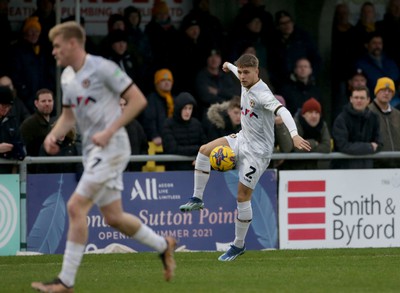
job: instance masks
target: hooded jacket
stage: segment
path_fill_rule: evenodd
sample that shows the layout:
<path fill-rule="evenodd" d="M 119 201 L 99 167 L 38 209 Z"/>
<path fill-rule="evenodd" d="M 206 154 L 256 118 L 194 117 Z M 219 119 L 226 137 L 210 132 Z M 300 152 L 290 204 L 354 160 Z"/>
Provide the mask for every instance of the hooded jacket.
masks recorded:
<path fill-rule="evenodd" d="M 208 140 L 209 142 L 217 138 L 239 132 L 241 128 L 240 124 L 236 126 L 233 125 L 230 118 L 228 114 L 228 110 L 230 102 L 228 101 L 221 103 L 214 104 L 208 109 L 207 116 L 207 121 L 205 121 L 205 127 Z"/>
<path fill-rule="evenodd" d="M 175 101 L 175 105 L 173 117 L 166 120 L 164 126 L 162 136 L 164 153 L 188 156 L 195 156 L 197 153 L 201 145 L 206 143 L 207 140 L 200 121 L 192 116 L 188 121 L 183 121 L 181 114 L 182 110 L 186 105 L 191 104 L 195 107 L 198 105 L 192 95 L 186 92 L 182 92 L 177 97 Z M 192 162 L 175 162 L 167 165 L 166 166 L 168 170 L 193 170 Z"/>

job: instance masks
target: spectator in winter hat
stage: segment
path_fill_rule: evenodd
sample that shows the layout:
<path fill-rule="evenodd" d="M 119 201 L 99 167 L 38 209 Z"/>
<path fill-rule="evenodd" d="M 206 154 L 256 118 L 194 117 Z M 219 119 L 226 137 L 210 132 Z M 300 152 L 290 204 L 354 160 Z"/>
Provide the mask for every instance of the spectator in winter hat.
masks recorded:
<path fill-rule="evenodd" d="M 162 131 L 166 119 L 172 117 L 174 112 L 174 98 L 171 92 L 174 80 L 172 73 L 169 69 L 164 68 L 157 71 L 154 76 L 154 91 L 147 96 L 148 104 L 142 115 L 142 124 L 147 135 L 148 140 L 158 145 L 162 145 Z"/>
<path fill-rule="evenodd" d="M 378 80 L 375 89 L 375 99 L 368 106 L 371 111 L 378 115 L 379 119 L 380 131 L 381 137 L 383 144 L 382 151 L 400 151 L 400 111 L 390 105 L 395 93 L 395 86 L 393 80 L 387 77 L 383 77 Z M 374 168 L 400 168 L 400 159 L 390 159 L 380 159 L 374 160 Z"/>
<path fill-rule="evenodd" d="M 148 37 L 153 57 L 153 61 L 156 68 L 168 68 L 174 71 L 176 57 L 175 50 L 177 45 L 178 33 L 177 29 L 172 24 L 168 6 L 165 2 L 156 0 L 152 10 L 152 18 L 145 28 L 145 33 Z"/>
<path fill-rule="evenodd" d="M 331 150 L 331 136 L 326 122 L 321 118 L 322 110 L 321 105 L 315 98 L 311 98 L 304 102 L 300 112 L 294 119 L 296 123 L 299 135 L 300 135 L 311 144 L 311 152 L 322 153 L 329 153 Z M 295 170 L 304 169 L 322 169 L 329 168 L 329 163 L 325 160 L 286 160 L 282 169 L 291 169 Z M 293 147 L 292 152 L 304 152 Z"/>

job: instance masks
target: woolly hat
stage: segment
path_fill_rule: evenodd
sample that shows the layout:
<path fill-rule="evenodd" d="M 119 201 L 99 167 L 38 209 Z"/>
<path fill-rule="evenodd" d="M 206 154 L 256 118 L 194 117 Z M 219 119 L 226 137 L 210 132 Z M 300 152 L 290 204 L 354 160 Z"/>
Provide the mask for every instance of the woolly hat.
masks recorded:
<path fill-rule="evenodd" d="M 157 71 L 156 72 L 154 78 L 154 83 L 156 84 L 162 80 L 169 80 L 173 82 L 173 77 L 172 72 L 168 69 L 161 69 Z"/>
<path fill-rule="evenodd" d="M 384 89 L 388 88 L 394 92 L 395 92 L 395 86 L 393 80 L 387 77 L 381 77 L 383 78 L 379 78 L 376 84 L 374 91 L 375 95 L 381 90 Z"/>
<path fill-rule="evenodd" d="M 155 0 L 155 2 L 152 9 L 152 14 L 153 16 L 159 14 L 169 14 L 169 8 L 166 2 L 161 0 L 162 1 Z"/>
<path fill-rule="evenodd" d="M 311 98 L 304 102 L 301 113 L 302 115 L 307 112 L 311 111 L 315 111 L 321 114 L 321 105 L 315 98 Z"/>
<path fill-rule="evenodd" d="M 41 25 L 38 17 L 34 16 L 35 17 L 30 17 L 26 19 L 23 28 L 23 32 L 26 32 L 28 29 L 33 28 L 34 28 L 40 32 L 41 32 Z"/>
<path fill-rule="evenodd" d="M 0 104 L 7 105 L 12 105 L 14 102 L 13 94 L 11 90 L 8 86 L 0 86 Z"/>

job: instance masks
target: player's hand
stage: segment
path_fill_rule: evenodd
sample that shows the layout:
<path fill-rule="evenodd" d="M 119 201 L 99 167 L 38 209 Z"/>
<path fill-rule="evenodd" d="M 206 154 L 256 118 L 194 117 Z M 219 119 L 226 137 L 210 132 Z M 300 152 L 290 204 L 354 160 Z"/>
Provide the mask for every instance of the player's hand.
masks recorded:
<path fill-rule="evenodd" d="M 305 151 L 309 151 L 311 150 L 311 146 L 310 143 L 306 140 L 304 140 L 301 136 L 297 135 L 293 137 L 293 141 L 294 145 L 297 149 Z"/>
<path fill-rule="evenodd" d="M 104 147 L 108 144 L 110 139 L 111 139 L 113 133 L 110 131 L 106 129 L 105 130 L 95 133 L 92 137 L 92 141 L 95 145 L 100 147 Z"/>
<path fill-rule="evenodd" d="M 228 64 L 228 62 L 224 62 L 222 68 L 223 71 L 227 73 L 228 72 L 230 71 L 228 67 L 229 62 Z"/>
<path fill-rule="evenodd" d="M 11 151 L 13 148 L 13 144 L 5 143 L 0 143 L 0 153 L 5 153 Z"/>
<path fill-rule="evenodd" d="M 43 143 L 44 148 L 47 154 L 53 155 L 57 154 L 60 150 L 60 148 L 58 144 L 57 143 L 57 139 L 53 134 L 49 133 L 46 137 Z"/>

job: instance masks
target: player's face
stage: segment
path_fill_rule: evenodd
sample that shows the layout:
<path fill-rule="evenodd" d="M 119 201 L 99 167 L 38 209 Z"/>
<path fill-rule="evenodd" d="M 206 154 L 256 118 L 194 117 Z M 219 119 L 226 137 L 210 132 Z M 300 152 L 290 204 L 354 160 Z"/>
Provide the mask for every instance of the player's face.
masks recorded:
<path fill-rule="evenodd" d="M 181 115 L 183 120 L 185 121 L 189 121 L 191 118 L 193 110 L 193 105 L 189 104 L 187 105 L 185 105 L 182 110 Z"/>
<path fill-rule="evenodd" d="M 54 38 L 53 43 L 53 48 L 52 53 L 54 57 L 56 60 L 58 66 L 62 66 L 63 67 L 70 65 L 72 60 L 71 59 L 72 44 L 71 40 L 67 40 L 65 39 L 60 35 L 59 35 Z"/>
<path fill-rule="evenodd" d="M 259 79 L 258 75 L 259 71 L 258 68 L 250 67 L 238 67 L 238 71 L 239 79 L 243 87 L 247 88 L 248 89 L 256 83 Z"/>
<path fill-rule="evenodd" d="M 370 99 L 367 95 L 366 91 L 362 90 L 360 91 L 354 91 L 353 90 L 352 95 L 350 98 L 350 102 L 355 110 L 358 111 L 364 111 L 367 107 L 370 101 Z"/>
<path fill-rule="evenodd" d="M 316 127 L 320 121 L 321 115 L 319 112 L 315 111 L 309 111 L 305 113 L 304 112 L 303 117 L 306 121 L 311 127 Z"/>

